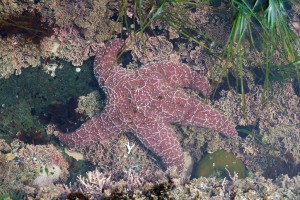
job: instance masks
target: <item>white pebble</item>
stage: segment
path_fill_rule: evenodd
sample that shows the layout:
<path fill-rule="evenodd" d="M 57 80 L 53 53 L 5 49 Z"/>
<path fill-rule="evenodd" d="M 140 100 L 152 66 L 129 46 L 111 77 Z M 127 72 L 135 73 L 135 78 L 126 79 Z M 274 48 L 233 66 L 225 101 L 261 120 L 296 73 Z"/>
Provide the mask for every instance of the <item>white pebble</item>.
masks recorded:
<path fill-rule="evenodd" d="M 77 73 L 81 72 L 81 68 L 78 67 L 75 69 Z"/>

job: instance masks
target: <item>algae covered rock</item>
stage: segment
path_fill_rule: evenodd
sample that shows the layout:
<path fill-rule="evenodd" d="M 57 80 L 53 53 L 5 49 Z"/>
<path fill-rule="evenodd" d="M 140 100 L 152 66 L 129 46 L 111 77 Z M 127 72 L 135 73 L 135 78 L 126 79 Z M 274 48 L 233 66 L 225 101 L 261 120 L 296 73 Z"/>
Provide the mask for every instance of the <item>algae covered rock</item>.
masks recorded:
<path fill-rule="evenodd" d="M 236 157 L 235 155 L 224 150 L 219 150 L 215 152 L 207 155 L 197 163 L 196 162 L 195 168 L 194 168 L 192 177 L 197 178 L 201 177 L 201 176 L 205 177 L 209 177 L 216 176 L 217 178 L 221 178 L 225 177 L 232 176 L 237 172 L 238 178 L 245 178 L 247 173 L 246 167 L 245 166 L 241 160 L 237 158 Z"/>

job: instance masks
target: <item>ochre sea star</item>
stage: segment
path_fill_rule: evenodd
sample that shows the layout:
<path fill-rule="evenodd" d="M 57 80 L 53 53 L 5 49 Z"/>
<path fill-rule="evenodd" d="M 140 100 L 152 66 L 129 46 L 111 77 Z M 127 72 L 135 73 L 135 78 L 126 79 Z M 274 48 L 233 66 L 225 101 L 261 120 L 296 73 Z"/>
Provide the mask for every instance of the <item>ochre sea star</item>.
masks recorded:
<path fill-rule="evenodd" d="M 113 136 L 125 132 L 132 132 L 142 141 L 144 145 L 161 157 L 163 162 L 167 166 L 177 166 L 178 172 L 182 172 L 184 165 L 183 151 L 171 125 L 172 124 L 191 125 L 212 128 L 222 133 L 227 136 L 232 136 L 236 135 L 235 125 L 217 111 L 210 106 L 203 103 L 196 98 L 186 93 L 182 88 L 191 88 L 197 90 L 205 95 L 209 92 L 209 82 L 205 77 L 194 71 L 187 65 L 178 63 L 168 62 L 160 62 L 148 64 L 138 69 L 133 70 L 122 68 L 115 63 L 118 54 L 124 45 L 124 41 L 116 39 L 109 43 L 106 49 L 101 52 L 96 56 L 94 64 L 94 73 L 99 83 L 103 88 L 108 98 L 105 109 L 85 123 L 73 133 L 59 135 L 61 142 L 69 146 L 77 147 L 88 146 L 98 141 L 104 141 Z"/>

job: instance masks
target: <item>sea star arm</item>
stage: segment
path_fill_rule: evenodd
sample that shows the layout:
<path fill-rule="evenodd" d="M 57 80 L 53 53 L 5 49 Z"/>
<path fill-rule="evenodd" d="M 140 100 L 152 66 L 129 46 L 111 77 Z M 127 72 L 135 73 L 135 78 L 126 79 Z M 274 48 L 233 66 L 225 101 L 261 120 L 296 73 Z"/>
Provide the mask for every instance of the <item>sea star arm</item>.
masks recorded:
<path fill-rule="evenodd" d="M 191 125 L 198 126 L 215 129 L 216 130 L 227 136 L 233 136 L 237 135 L 237 130 L 236 132 L 235 126 L 232 122 L 218 111 L 210 106 L 187 94 L 183 91 L 178 89 L 174 92 L 169 92 L 168 95 L 165 95 L 166 99 L 166 102 L 171 102 L 166 104 L 162 108 L 163 113 L 168 117 L 169 123 L 176 123 L 184 125 Z"/>
<path fill-rule="evenodd" d="M 146 69 L 150 67 L 151 71 L 160 73 L 167 82 L 171 85 L 177 87 L 185 87 L 195 89 L 202 93 L 204 96 L 208 95 L 210 88 L 209 82 L 205 76 L 203 76 L 190 68 L 188 65 L 178 63 L 170 62 L 159 62 L 161 63 L 149 64 L 144 67 Z M 125 41 L 120 39 L 115 39 L 108 44 L 106 49 L 101 52 L 99 52 L 95 58 L 95 63 L 98 63 L 94 67 L 94 72 L 97 79 L 99 79 L 104 85 L 104 80 L 109 76 L 110 70 L 114 67 L 119 67 L 113 64 L 116 62 L 117 55 L 122 49 L 124 47 Z"/>
<path fill-rule="evenodd" d="M 117 60 L 117 56 L 118 54 L 122 49 L 125 44 L 125 41 L 120 39 L 114 39 L 108 44 L 106 48 L 101 51 L 96 55 L 95 60 L 94 62 L 98 64 L 94 65 L 94 72 L 95 76 L 98 80 L 102 81 L 102 85 L 104 83 L 103 81 L 108 77 L 112 68 L 117 67 L 119 66 L 114 64 Z"/>
<path fill-rule="evenodd" d="M 105 113 L 101 113 L 97 115 L 96 115 L 89 120 L 83 124 L 75 132 L 69 133 L 60 133 L 59 136 L 60 141 L 64 144 L 70 147 L 76 147 L 74 148 L 84 147 L 88 146 L 98 141 L 105 141 L 110 137 L 114 135 L 119 133 L 120 131 L 113 123 L 112 125 L 110 117 Z"/>
<path fill-rule="evenodd" d="M 137 127 L 134 131 L 139 139 L 141 140 L 143 144 L 155 153 L 161 158 L 164 165 L 168 167 L 172 167 L 172 166 L 176 167 L 178 172 L 181 173 L 184 167 L 184 161 L 183 152 L 180 144 L 175 134 L 173 129 L 167 124 L 162 121 L 158 116 L 157 119 L 144 119 L 137 122 Z"/>
<path fill-rule="evenodd" d="M 183 88 L 183 87 L 190 88 L 197 90 L 203 94 L 204 96 L 208 95 L 210 90 L 210 86 L 209 82 L 205 76 L 203 76 L 199 73 L 193 70 L 187 65 L 179 63 L 169 62 L 163 62 L 165 63 L 160 63 L 150 64 L 147 66 L 145 66 L 152 70 L 150 71 L 157 72 L 163 76 L 163 77 L 170 85 Z"/>
<path fill-rule="evenodd" d="M 181 121 L 181 124 L 193 125 L 200 126 L 208 128 L 212 128 L 225 135 L 225 136 L 232 137 L 237 135 L 237 132 L 235 128 L 235 124 L 234 124 L 227 118 L 218 111 L 210 106 L 203 103 L 198 101 L 196 103 L 190 102 L 187 106 L 186 104 L 186 109 L 185 113 L 184 113 L 187 117 Z"/>

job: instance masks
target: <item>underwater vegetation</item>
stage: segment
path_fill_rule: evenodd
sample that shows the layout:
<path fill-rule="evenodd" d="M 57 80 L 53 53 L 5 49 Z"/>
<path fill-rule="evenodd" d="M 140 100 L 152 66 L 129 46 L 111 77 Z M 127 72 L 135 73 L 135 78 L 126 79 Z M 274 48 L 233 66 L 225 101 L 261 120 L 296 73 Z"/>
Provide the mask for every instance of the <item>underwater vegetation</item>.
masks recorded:
<path fill-rule="evenodd" d="M 194 178 L 198 178 L 202 176 L 205 177 L 210 177 L 215 176 L 220 179 L 226 177 L 233 177 L 236 172 L 238 176 L 238 178 L 244 178 L 246 177 L 247 171 L 245 166 L 241 160 L 235 157 L 235 155 L 224 150 L 219 150 L 211 154 L 208 154 L 196 164 L 193 173 L 192 177 Z"/>
<path fill-rule="evenodd" d="M 61 62 L 64 66 L 59 72 L 55 78 L 51 77 L 40 68 L 32 68 L 24 69 L 22 76 L 15 76 L 8 79 L 0 79 L 0 99 L 2 106 L 0 109 L 1 113 L 0 124 L 0 135 L 8 141 L 12 141 L 16 137 L 22 141 L 31 144 L 44 144 L 49 141 L 50 138 L 46 135 L 45 129 L 45 125 L 51 123 L 56 124 L 59 128 L 64 129 L 73 127 L 76 128 L 78 125 L 74 127 L 74 124 L 70 122 L 72 119 L 82 117 L 74 114 L 74 103 L 77 107 L 77 101 L 72 100 L 91 91 L 95 90 L 95 80 L 91 75 L 92 73 L 91 68 L 87 66 L 81 73 L 76 73 L 75 69 L 65 62 Z"/>
<path fill-rule="evenodd" d="M 0 192 L 0 200 L 19 200 L 24 199 L 24 194 L 20 192 Z"/>
<path fill-rule="evenodd" d="M 262 55 L 263 61 L 259 67 L 263 73 L 259 74 L 263 80 L 264 91 L 263 100 L 267 97 L 268 91 L 271 87 L 271 81 L 282 81 L 288 78 L 293 78 L 300 79 L 299 64 L 299 54 L 300 42 L 298 36 L 289 28 L 289 18 L 286 9 L 291 3 L 297 3 L 296 1 L 274 0 L 232 0 L 230 3 L 231 9 L 234 15 L 234 20 L 228 40 L 224 50 L 224 57 L 226 60 L 226 65 L 219 69 L 216 76 L 226 76 L 229 70 L 229 63 L 233 63 L 232 71 L 240 81 L 238 83 L 242 93 L 242 104 L 245 105 L 244 87 L 243 83 L 245 70 L 245 65 L 250 65 L 250 70 L 255 68 L 249 64 L 249 56 L 250 54 L 248 49 L 257 51 Z"/>
<path fill-rule="evenodd" d="M 120 7 L 117 21 L 122 21 L 125 27 L 128 35 L 135 32 L 134 39 L 137 39 L 140 35 L 142 38 L 145 32 L 152 32 L 151 27 L 155 21 L 160 21 L 166 25 L 167 27 L 171 27 L 183 36 L 199 44 L 201 44 L 196 37 L 198 35 L 204 35 L 199 29 L 195 28 L 195 25 L 189 17 L 188 14 L 191 10 L 201 7 L 205 5 L 210 1 L 206 0 L 202 1 L 180 0 L 154 0 L 156 1 L 148 0 L 144 1 L 138 0 L 119 0 L 119 7 Z"/>
<path fill-rule="evenodd" d="M 172 1 L 166 0 L 147 1 L 133 0 L 120 0 L 119 3 L 118 21 L 122 22 L 124 27 L 126 27 L 127 35 L 132 35 L 136 39 L 141 36 L 143 38 L 146 32 L 153 35 L 160 34 L 156 29 L 157 21 L 161 22 L 165 27 L 177 31 L 181 36 L 200 45 L 217 58 L 225 61 L 213 71 L 212 79 L 216 89 L 223 77 L 227 77 L 227 81 L 229 82 L 228 72 L 234 74 L 236 82 L 233 86 L 228 83 L 230 90 L 239 90 L 238 93 L 242 94 L 242 106 L 245 107 L 245 69 L 251 71 L 256 76 L 263 81 L 264 94 L 261 100 L 269 100 L 268 95 L 268 91 L 272 86 L 271 81 L 283 81 L 289 78 L 294 78 L 300 81 L 299 62 L 300 41 L 296 34 L 290 29 L 289 22 L 288 9 L 289 11 L 292 4 L 298 1 L 276 0 L 237 0 L 201 1 L 179 0 Z M 232 20 L 230 33 L 228 37 L 221 56 L 212 50 L 206 42 L 214 39 L 199 29 L 191 19 L 188 13 L 192 12 L 196 9 L 204 9 L 208 6 L 212 6 L 220 10 L 231 13 Z M 261 58 L 258 65 L 252 66 L 253 61 L 250 55 L 252 51 L 257 51 Z M 261 73 L 257 74 L 257 67 Z M 220 6 L 222 2 L 225 6 Z"/>

